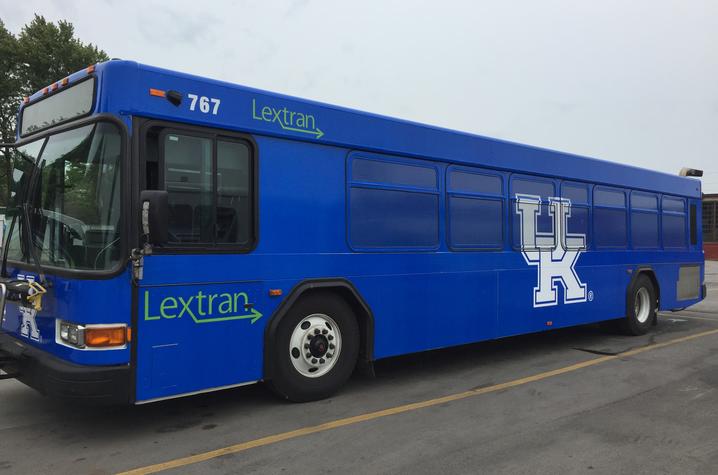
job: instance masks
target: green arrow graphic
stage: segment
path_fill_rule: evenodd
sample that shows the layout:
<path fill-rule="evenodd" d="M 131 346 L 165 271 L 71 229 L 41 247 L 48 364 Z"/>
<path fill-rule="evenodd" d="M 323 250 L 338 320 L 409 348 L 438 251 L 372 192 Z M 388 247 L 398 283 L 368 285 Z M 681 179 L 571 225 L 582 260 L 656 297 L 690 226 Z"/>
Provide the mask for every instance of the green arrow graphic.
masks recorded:
<path fill-rule="evenodd" d="M 244 320 L 246 319 L 251 320 L 251 324 L 255 323 L 264 315 L 254 308 L 250 309 L 251 314 L 211 318 L 207 319 L 199 319 L 192 315 L 191 316 L 195 323 L 209 323 L 226 321 L 237 320 Z"/>
<path fill-rule="evenodd" d="M 314 130 L 311 130 L 295 128 L 286 126 L 280 122 L 279 122 L 281 127 L 285 130 L 293 131 L 313 135 L 315 135 L 316 140 L 317 139 L 321 138 L 324 134 L 322 130 L 318 128 Z"/>

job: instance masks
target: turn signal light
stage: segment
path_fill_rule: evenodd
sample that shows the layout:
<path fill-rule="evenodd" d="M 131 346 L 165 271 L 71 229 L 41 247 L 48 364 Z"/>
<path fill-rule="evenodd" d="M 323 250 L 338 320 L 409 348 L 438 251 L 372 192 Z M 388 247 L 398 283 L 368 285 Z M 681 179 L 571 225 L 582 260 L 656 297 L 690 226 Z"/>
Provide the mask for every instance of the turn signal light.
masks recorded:
<path fill-rule="evenodd" d="M 123 326 L 119 327 L 89 327 L 85 328 L 84 337 L 85 335 L 85 346 L 91 347 L 124 346 L 127 342 L 127 327 Z"/>

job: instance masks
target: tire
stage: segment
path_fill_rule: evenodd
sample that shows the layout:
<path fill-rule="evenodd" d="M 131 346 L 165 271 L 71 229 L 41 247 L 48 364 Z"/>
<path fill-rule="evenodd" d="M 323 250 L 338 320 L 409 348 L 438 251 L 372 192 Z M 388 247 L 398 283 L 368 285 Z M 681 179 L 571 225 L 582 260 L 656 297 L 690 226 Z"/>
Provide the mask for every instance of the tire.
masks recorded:
<path fill-rule="evenodd" d="M 634 281 L 628 293 L 627 300 L 627 316 L 622 320 L 620 320 L 620 328 L 623 333 L 636 336 L 644 334 L 648 332 L 656 317 L 657 305 L 657 301 L 656 290 L 650 278 L 644 274 L 640 274 Z"/>
<path fill-rule="evenodd" d="M 350 377 L 356 365 L 359 348 L 359 328 L 354 314 L 349 306 L 342 298 L 330 293 L 314 293 L 300 298 L 280 321 L 269 352 L 274 370 L 269 385 L 280 397 L 296 402 L 303 402 L 324 399 L 334 394 Z"/>

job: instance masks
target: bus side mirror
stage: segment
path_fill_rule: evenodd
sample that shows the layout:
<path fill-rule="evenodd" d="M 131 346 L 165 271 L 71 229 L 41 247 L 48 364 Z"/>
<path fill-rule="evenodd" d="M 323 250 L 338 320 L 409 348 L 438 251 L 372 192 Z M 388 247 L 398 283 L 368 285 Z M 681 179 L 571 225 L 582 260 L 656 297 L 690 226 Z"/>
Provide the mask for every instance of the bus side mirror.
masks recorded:
<path fill-rule="evenodd" d="M 168 239 L 168 215 L 169 211 L 168 202 L 168 193 L 164 190 L 145 190 L 141 192 L 141 215 L 142 233 L 146 236 L 149 243 L 156 245 L 161 245 L 166 243 Z"/>

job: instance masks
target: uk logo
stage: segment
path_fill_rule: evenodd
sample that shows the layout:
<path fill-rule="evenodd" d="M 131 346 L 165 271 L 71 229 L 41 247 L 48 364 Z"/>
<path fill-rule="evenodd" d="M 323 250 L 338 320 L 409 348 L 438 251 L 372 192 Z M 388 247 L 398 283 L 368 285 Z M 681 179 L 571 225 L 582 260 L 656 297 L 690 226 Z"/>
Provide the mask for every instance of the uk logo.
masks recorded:
<path fill-rule="evenodd" d="M 582 282 L 576 272 L 575 267 L 579 257 L 586 247 L 586 235 L 567 232 L 568 220 L 571 216 L 571 203 L 568 198 L 550 197 L 548 203 L 542 204 L 540 196 L 524 194 L 516 194 L 516 212 L 519 216 L 522 255 L 528 265 L 537 267 L 537 284 L 534 288 L 533 299 L 533 307 L 543 307 L 559 305 L 559 284 L 563 290 L 563 304 L 586 302 L 589 295 L 586 284 Z M 539 232 L 539 218 L 545 211 L 551 219 L 551 230 Z"/>
<path fill-rule="evenodd" d="M 36 317 L 37 311 L 33 309 L 24 307 L 19 308 L 22 318 L 20 329 L 20 334 L 24 337 L 36 341 L 40 341 L 40 333 L 36 321 Z"/>

